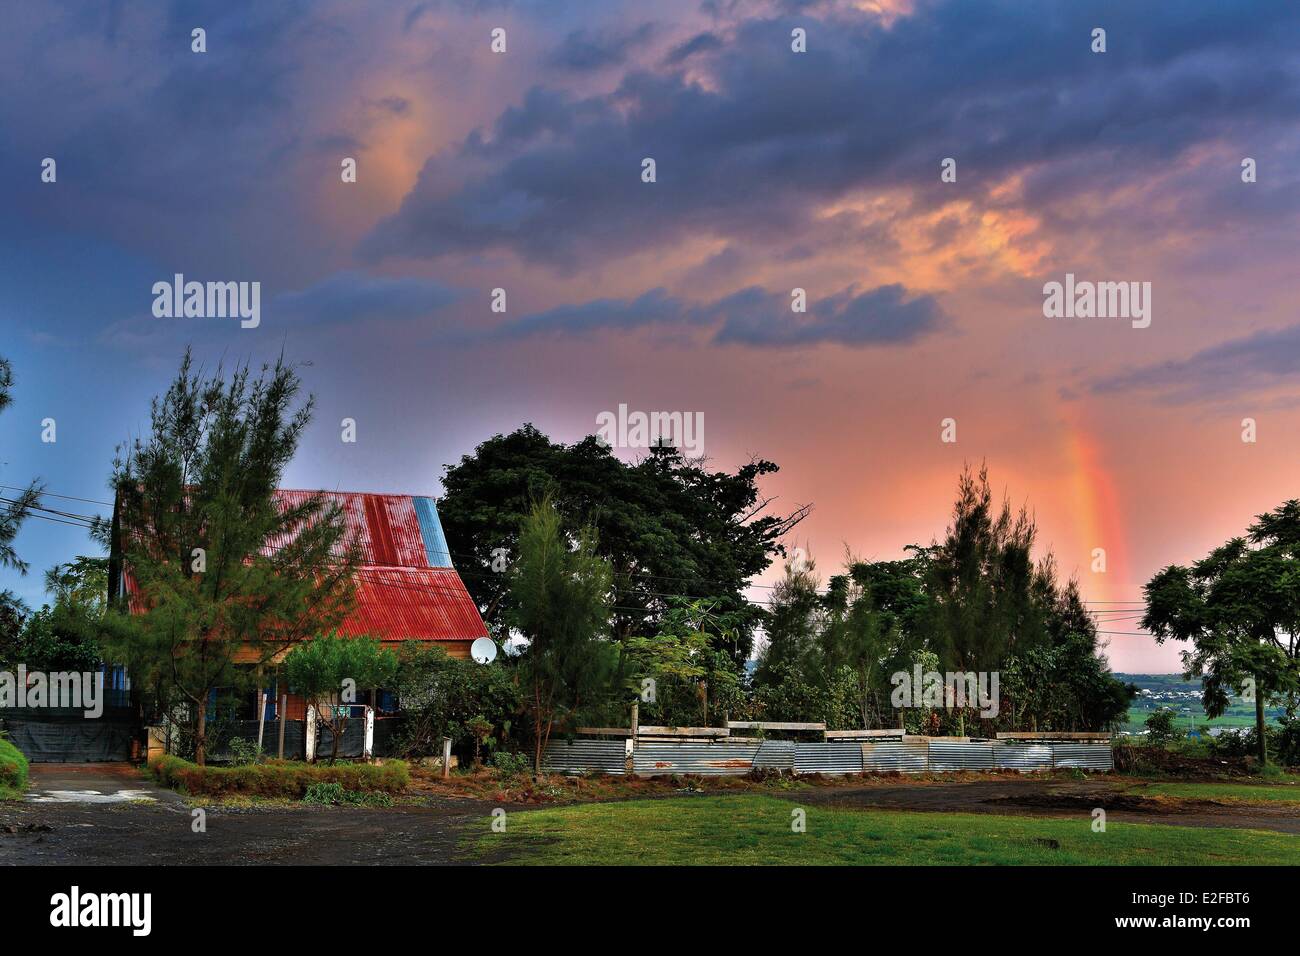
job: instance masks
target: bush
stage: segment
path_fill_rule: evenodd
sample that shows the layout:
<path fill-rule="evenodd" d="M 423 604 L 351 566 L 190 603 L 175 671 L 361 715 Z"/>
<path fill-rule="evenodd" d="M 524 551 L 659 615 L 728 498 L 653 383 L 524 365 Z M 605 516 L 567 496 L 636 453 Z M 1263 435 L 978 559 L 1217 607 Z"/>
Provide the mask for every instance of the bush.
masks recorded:
<path fill-rule="evenodd" d="M 164 756 L 149 762 L 150 772 L 161 785 L 195 795 L 240 795 L 302 799 L 314 784 L 337 784 L 345 790 L 361 793 L 400 793 L 410 784 L 409 766 L 403 761 L 387 761 L 382 764 L 355 764 L 319 765 L 288 761 L 270 760 L 263 763 L 228 767 L 201 767 L 175 756 Z"/>
<path fill-rule="evenodd" d="M 1283 718 L 1279 726 L 1267 725 L 1266 730 L 1266 743 L 1271 759 L 1286 767 L 1300 766 L 1300 719 L 1290 720 Z M 1211 739 L 1212 753 L 1216 756 L 1230 758 L 1255 757 L 1258 750 L 1258 739 L 1256 728 L 1252 727 L 1229 730 Z"/>
<path fill-rule="evenodd" d="M 304 803 L 329 806 L 345 804 L 372 806 L 392 806 L 392 800 L 388 794 L 380 792 L 366 793 L 348 790 L 338 783 L 318 783 L 310 786 L 302 798 Z"/>
<path fill-rule="evenodd" d="M 533 768 L 533 760 L 527 754 L 504 751 L 494 751 L 490 758 L 490 763 L 500 776 L 513 776 L 530 772 Z"/>
<path fill-rule="evenodd" d="M 419 646 L 421 642 L 406 642 L 395 683 L 402 709 L 398 732 L 394 741 L 398 753 L 407 757 L 441 754 L 443 736 L 452 738 L 463 761 L 472 751 L 474 736 L 468 724 L 479 716 L 496 729 L 497 748 L 509 746 L 512 723 L 521 711 L 522 704 L 512 669 L 500 662 L 485 666 L 472 661 L 450 658 L 442 648 Z"/>
<path fill-rule="evenodd" d="M 257 763 L 261 759 L 262 750 L 255 741 L 249 740 L 239 737 L 233 737 L 229 742 L 230 761 L 232 765 L 240 766 Z"/>
<path fill-rule="evenodd" d="M 302 799 L 304 803 L 323 805 L 334 805 L 342 803 L 347 792 L 341 784 L 332 782 L 330 783 L 320 783 L 312 784 L 307 790 Z"/>
<path fill-rule="evenodd" d="M 1288 767 L 1300 767 L 1300 718 L 1288 720 L 1284 718 L 1275 733 L 1274 741 L 1277 759 L 1278 763 Z"/>
<path fill-rule="evenodd" d="M 28 776 L 28 762 L 25 756 L 13 745 L 7 740 L 0 738 L 0 796 L 6 795 L 6 791 L 13 791 L 15 795 L 22 792 L 26 788 Z"/>
<path fill-rule="evenodd" d="M 1257 740 L 1254 728 L 1231 729 L 1209 738 L 1211 752 L 1215 757 L 1226 758 L 1242 758 L 1255 755 L 1257 751 Z"/>
<path fill-rule="evenodd" d="M 1171 708 L 1161 707 L 1151 713 L 1144 722 L 1149 734 L 1149 739 L 1152 744 L 1163 745 L 1179 739 L 1182 735 L 1177 729 L 1175 723 L 1175 713 Z"/>

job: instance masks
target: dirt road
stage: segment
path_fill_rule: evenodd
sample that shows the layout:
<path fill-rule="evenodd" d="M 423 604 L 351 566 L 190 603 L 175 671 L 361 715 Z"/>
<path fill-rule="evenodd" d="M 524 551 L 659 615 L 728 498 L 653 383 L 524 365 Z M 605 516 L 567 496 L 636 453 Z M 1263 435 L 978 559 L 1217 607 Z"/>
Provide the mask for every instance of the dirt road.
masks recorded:
<path fill-rule="evenodd" d="M 444 799 L 430 806 L 369 809 L 346 807 L 206 808 L 204 832 L 196 832 L 193 811 L 180 796 L 151 785 L 129 764 L 44 765 L 33 765 L 27 802 L 0 805 L 0 865 L 43 864 L 109 865 L 352 864 L 452 864 L 457 841 L 490 814 L 492 807 L 479 801 Z"/>

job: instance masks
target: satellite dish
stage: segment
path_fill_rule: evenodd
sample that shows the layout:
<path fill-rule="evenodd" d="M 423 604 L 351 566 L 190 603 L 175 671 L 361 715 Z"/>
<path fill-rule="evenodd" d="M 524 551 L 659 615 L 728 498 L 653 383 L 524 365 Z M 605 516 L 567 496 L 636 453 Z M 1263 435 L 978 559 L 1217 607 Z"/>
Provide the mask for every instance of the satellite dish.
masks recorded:
<path fill-rule="evenodd" d="M 470 653 L 473 660 L 481 664 L 491 663 L 497 655 L 497 647 L 494 641 L 487 637 L 482 637 L 475 640 L 471 646 Z"/>

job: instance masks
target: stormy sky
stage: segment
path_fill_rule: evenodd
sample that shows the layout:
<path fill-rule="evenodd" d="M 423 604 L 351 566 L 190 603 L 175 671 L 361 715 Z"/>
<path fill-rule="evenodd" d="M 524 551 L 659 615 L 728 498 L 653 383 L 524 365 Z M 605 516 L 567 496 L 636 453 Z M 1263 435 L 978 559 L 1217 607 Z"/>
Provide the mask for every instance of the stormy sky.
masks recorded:
<path fill-rule="evenodd" d="M 0 417 L 0 483 L 14 487 L 40 476 L 53 493 L 104 501 L 114 447 L 147 427 L 149 398 L 165 387 L 188 343 L 206 365 L 288 356 L 318 400 L 318 414 L 285 481 L 291 487 L 438 494 L 442 469 L 491 435 L 528 421 L 566 442 L 595 430 L 597 414 L 620 407 L 703 413 L 710 461 L 729 469 L 757 454 L 782 466 L 765 486 L 781 507 L 816 506 L 790 538 L 830 574 L 848 554 L 882 560 L 943 534 L 962 463 L 987 461 L 995 488 L 1034 510 L 1046 548 L 1099 612 L 1116 670 L 1176 670 L 1178 652 L 1134 633 L 1142 583 L 1163 566 L 1200 556 L 1297 491 L 1300 437 L 1296 240 L 1300 206 L 1300 7 L 1293 0 L 1039 3 L 951 0 L 604 2 L 222 2 L 7 5 L 0 43 L 0 350 L 15 366 L 15 404 Z M 260 282 L 262 321 L 154 317 L 152 286 L 179 273 L 192 280 Z M 1070 273 L 1080 281 L 1152 283 L 1152 321 L 1043 317 L 1043 286 Z M 33 574 L 0 571 L 0 583 L 39 606 L 42 569 L 91 547 L 79 528 L 31 519 L 17 542 Z M 340 441 L 342 418 L 357 420 L 357 442 Z M 792 312 L 792 289 L 806 290 L 807 311 Z M 206 30 L 206 53 L 191 51 L 193 29 Z M 343 159 L 356 160 L 356 183 L 341 181 Z M 1257 441 L 1242 442 L 1242 419 L 1255 419 Z M 56 160 L 56 182 L 42 182 L 43 159 Z M 45 418 L 57 421 L 57 441 L 41 441 Z M 940 441 L 946 418 L 956 420 L 956 442 Z M 956 160 L 956 182 L 940 178 L 946 158 Z"/>

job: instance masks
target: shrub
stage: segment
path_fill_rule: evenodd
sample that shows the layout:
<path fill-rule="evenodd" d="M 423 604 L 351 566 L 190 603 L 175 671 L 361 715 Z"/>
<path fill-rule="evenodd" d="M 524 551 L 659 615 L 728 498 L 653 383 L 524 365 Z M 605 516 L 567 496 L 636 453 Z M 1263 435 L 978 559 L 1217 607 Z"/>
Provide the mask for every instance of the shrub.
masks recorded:
<path fill-rule="evenodd" d="M 6 791 L 12 791 L 16 794 L 22 792 L 26 787 L 28 776 L 28 762 L 25 756 L 9 741 L 0 737 L 0 796 L 5 795 Z"/>
<path fill-rule="evenodd" d="M 423 642 L 406 642 L 395 683 L 402 707 L 399 729 L 394 742 L 401 756 L 441 755 L 443 735 L 453 739 L 462 759 L 471 752 L 474 736 L 468 725 L 474 718 L 481 717 L 496 729 L 496 747 L 509 746 L 512 723 L 521 709 L 520 693 L 515 683 L 513 670 L 499 662 L 488 666 L 449 657 L 442 648 L 419 646 Z"/>
<path fill-rule="evenodd" d="M 1288 767 L 1300 767 L 1300 718 L 1292 719 L 1284 718 L 1275 734 L 1276 757 L 1279 763 Z"/>
<path fill-rule="evenodd" d="M 338 783 L 318 783 L 310 786 L 302 798 L 304 803 L 320 805 L 335 805 L 346 804 L 370 806 L 391 806 L 393 802 L 391 797 L 385 792 L 366 793 L 348 790 Z"/>
<path fill-rule="evenodd" d="M 239 737 L 235 737 L 229 740 L 228 746 L 231 764 L 236 766 L 240 766 L 257 763 L 261 759 L 262 749 L 253 741 Z"/>
<path fill-rule="evenodd" d="M 1272 759 L 1282 766 L 1289 767 L 1300 766 L 1300 719 L 1288 720 L 1284 717 L 1278 726 L 1266 726 L 1266 742 Z M 1226 731 L 1211 739 L 1211 751 L 1214 756 L 1230 758 L 1255 757 L 1258 750 L 1258 738 L 1256 729 L 1254 726 Z"/>
<path fill-rule="evenodd" d="M 490 763 L 501 777 L 513 776 L 530 772 L 533 767 L 533 760 L 526 754 L 506 751 L 494 751 L 490 758 Z"/>
<path fill-rule="evenodd" d="M 1241 758 L 1255 754 L 1257 750 L 1255 733 L 1254 728 L 1246 728 L 1240 729 L 1234 728 L 1209 738 L 1211 752 L 1215 757 L 1226 758 Z"/>
<path fill-rule="evenodd" d="M 1173 742 L 1182 736 L 1175 726 L 1175 713 L 1171 708 L 1161 707 L 1151 713 L 1144 722 L 1149 734 L 1149 739 L 1152 744 L 1163 745 Z"/>
<path fill-rule="evenodd" d="M 342 802 L 347 792 L 340 783 L 313 783 L 307 790 L 302 799 L 304 803 L 324 805 L 336 805 Z"/>
<path fill-rule="evenodd" d="M 242 795 L 302 799 L 314 784 L 331 783 L 358 793 L 401 793 L 410 783 L 409 766 L 403 761 L 387 761 L 382 764 L 353 764 L 319 765 L 288 761 L 270 760 L 262 763 L 228 767 L 201 767 L 175 756 L 163 756 L 150 762 L 149 769 L 161 785 L 196 795 Z"/>

